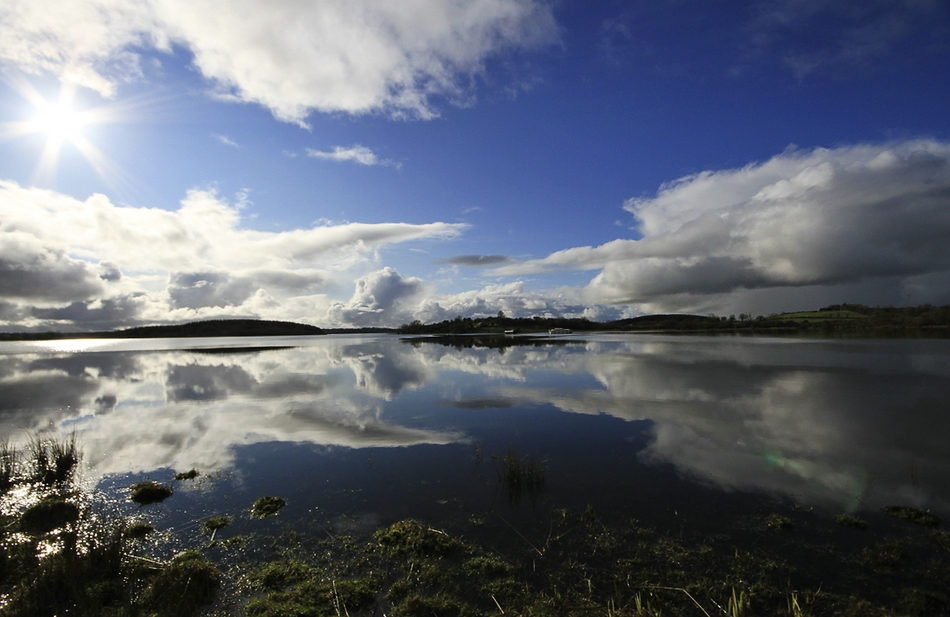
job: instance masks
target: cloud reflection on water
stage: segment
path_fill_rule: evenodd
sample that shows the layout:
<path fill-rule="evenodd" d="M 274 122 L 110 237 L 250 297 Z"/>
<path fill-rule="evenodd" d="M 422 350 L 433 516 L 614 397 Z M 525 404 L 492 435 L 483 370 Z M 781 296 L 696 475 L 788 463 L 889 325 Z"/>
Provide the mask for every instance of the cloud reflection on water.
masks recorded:
<path fill-rule="evenodd" d="M 902 340 L 844 341 L 602 335 L 564 345 L 459 348 L 431 343 L 405 344 L 395 337 L 326 337 L 302 347 L 254 352 L 207 353 L 192 350 L 77 354 L 0 354 L 0 437 L 23 438 L 29 429 L 80 430 L 92 474 L 151 471 L 160 468 L 216 470 L 231 467 L 241 445 L 273 441 L 352 447 L 444 444 L 477 438 L 464 428 L 482 410 L 548 405 L 569 413 L 606 414 L 625 420 L 651 420 L 653 438 L 639 456 L 644 462 L 672 464 L 683 474 L 728 490 L 754 490 L 847 508 L 900 502 L 947 511 L 950 492 L 950 456 L 945 439 L 950 427 L 945 401 L 950 390 L 950 341 Z M 431 408 L 427 427 L 402 417 L 405 400 Z"/>
<path fill-rule="evenodd" d="M 641 460 L 672 464 L 683 473 L 726 489 L 754 489 L 811 502 L 834 503 L 845 509 L 899 502 L 948 510 L 950 490 L 950 456 L 945 439 L 950 427 L 945 401 L 950 389 L 950 364 L 946 360 L 948 341 L 817 341 L 675 338 L 651 340 L 637 337 L 578 356 L 572 372 L 592 374 L 603 388 L 503 388 L 498 392 L 514 402 L 548 403 L 567 412 L 611 415 L 627 420 L 651 420 L 654 439 L 641 453 Z"/>

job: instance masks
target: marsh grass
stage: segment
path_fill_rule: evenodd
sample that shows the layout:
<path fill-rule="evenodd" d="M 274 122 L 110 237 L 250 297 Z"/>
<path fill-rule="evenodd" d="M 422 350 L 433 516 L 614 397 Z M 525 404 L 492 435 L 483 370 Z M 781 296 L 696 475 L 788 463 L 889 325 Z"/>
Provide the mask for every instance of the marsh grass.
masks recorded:
<path fill-rule="evenodd" d="M 868 523 L 865 521 L 855 516 L 847 514 L 834 515 L 833 520 L 839 525 L 850 529 L 862 531 L 868 529 Z"/>
<path fill-rule="evenodd" d="M 766 525 L 769 529 L 786 532 L 794 530 L 794 523 L 787 517 L 773 513 L 766 518 Z"/>
<path fill-rule="evenodd" d="M 153 533 L 155 529 L 151 524 L 145 521 L 136 521 L 128 524 L 124 531 L 126 538 L 133 539 L 142 539 Z"/>
<path fill-rule="evenodd" d="M 263 496 L 255 501 L 251 509 L 252 516 L 256 518 L 262 518 L 278 514 L 286 505 L 286 501 L 282 498 L 274 496 Z"/>
<path fill-rule="evenodd" d="M 130 488 L 130 499 L 141 506 L 161 502 L 170 497 L 173 493 L 173 488 L 162 485 L 152 481 L 144 481 L 132 485 Z"/>
<path fill-rule="evenodd" d="M 516 502 L 525 494 L 532 498 L 541 494 L 545 489 L 547 467 L 544 461 L 533 455 L 520 456 L 517 449 L 514 445 L 510 445 L 505 455 L 492 457 L 498 476 L 498 480 L 507 490 L 509 501 Z"/>
<path fill-rule="evenodd" d="M 51 495 L 28 507 L 22 512 L 19 522 L 19 530 L 30 535 L 39 536 L 75 523 L 79 520 L 80 509 L 77 504 L 60 495 Z"/>
<path fill-rule="evenodd" d="M 154 531 L 147 522 L 126 520 L 118 510 L 97 502 L 90 494 L 75 483 L 75 471 L 82 457 L 74 433 L 60 440 L 34 435 L 23 452 L 6 444 L 0 444 L 0 481 L 5 481 L 7 489 L 16 486 L 22 488 L 6 506 L 9 510 L 0 516 L 0 613 L 5 617 L 33 617 L 55 615 L 107 615 L 111 617 L 169 616 L 188 617 L 195 614 L 214 597 L 220 574 L 201 554 L 191 552 L 166 563 L 134 554 L 134 541 Z"/>
<path fill-rule="evenodd" d="M 17 471 L 19 459 L 19 453 L 15 448 L 10 445 L 8 441 L 0 441 L 0 495 L 4 494 L 13 486 Z"/>
<path fill-rule="evenodd" d="M 941 523 L 941 519 L 929 511 L 922 510 L 909 506 L 887 506 L 882 509 L 883 514 L 920 525 L 937 528 Z"/>
<path fill-rule="evenodd" d="M 71 481 L 78 465 L 81 461 L 81 452 L 77 442 L 77 437 L 75 432 L 62 439 L 54 439 L 36 434 L 32 436 L 28 444 L 29 462 L 32 467 L 32 477 L 34 481 L 47 485 L 62 485 Z"/>
<path fill-rule="evenodd" d="M 199 474 L 198 470 L 194 468 L 186 472 L 180 472 L 175 474 L 174 479 L 177 481 L 182 481 L 195 479 Z"/>
<path fill-rule="evenodd" d="M 826 615 L 870 616 L 950 615 L 950 556 L 931 536 L 910 528 L 905 532 L 883 527 L 860 535 L 840 532 L 832 518 L 794 514 L 798 526 L 794 537 L 769 532 L 758 514 L 755 525 L 737 524 L 748 536 L 695 537 L 681 527 L 671 530 L 645 526 L 633 519 L 603 519 L 590 507 L 579 511 L 532 506 L 533 517 L 551 519 L 532 526 L 523 519 L 499 520 L 494 516 L 476 525 L 467 518 L 442 520 L 440 525 L 420 519 L 400 520 L 364 536 L 337 535 L 319 539 L 286 532 L 273 546 L 279 546 L 280 559 L 247 575 L 251 590 L 246 615 L 269 617 L 288 614 L 336 616 L 499 615 L 546 617 L 585 615 L 614 617 L 703 616 L 750 617 L 756 615 L 799 617 Z M 348 584 L 361 590 L 360 601 L 340 600 Z M 820 573 L 809 566 L 827 561 Z M 792 515 L 776 508 L 775 516 Z"/>

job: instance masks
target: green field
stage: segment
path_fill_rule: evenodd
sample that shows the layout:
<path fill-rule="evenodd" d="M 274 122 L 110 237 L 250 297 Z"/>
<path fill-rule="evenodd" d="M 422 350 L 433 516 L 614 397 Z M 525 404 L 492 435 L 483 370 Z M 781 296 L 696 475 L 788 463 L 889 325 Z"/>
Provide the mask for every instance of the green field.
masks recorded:
<path fill-rule="evenodd" d="M 812 311 L 788 313 L 783 313 L 776 316 L 772 319 L 797 321 L 802 320 L 852 320 L 850 319 L 865 320 L 870 318 L 868 316 L 849 310 L 832 310 L 828 311 Z"/>

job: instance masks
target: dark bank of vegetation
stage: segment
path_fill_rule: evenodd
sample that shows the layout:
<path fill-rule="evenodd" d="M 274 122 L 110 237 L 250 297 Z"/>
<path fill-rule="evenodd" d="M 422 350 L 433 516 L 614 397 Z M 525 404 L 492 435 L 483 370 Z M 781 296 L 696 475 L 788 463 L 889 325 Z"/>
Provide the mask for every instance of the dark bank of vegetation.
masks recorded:
<path fill-rule="evenodd" d="M 512 529 L 503 543 L 472 541 L 490 523 L 471 519 L 467 530 L 442 528 L 420 520 L 401 520 L 365 536 L 340 535 L 306 538 L 290 533 L 273 543 L 276 552 L 271 561 L 250 570 L 243 581 L 250 599 L 244 613 L 250 617 L 368 615 L 404 617 L 509 615 L 523 617 L 589 616 L 618 617 L 702 616 L 751 617 L 757 615 L 879 617 L 941 616 L 950 614 L 950 560 L 938 531 L 889 536 L 843 528 L 800 509 L 794 513 L 798 520 L 776 515 L 746 521 L 758 544 L 734 543 L 730 536 L 693 537 L 681 530 L 670 534 L 631 519 L 607 522 L 589 507 L 584 511 L 539 511 L 543 530 Z"/>
<path fill-rule="evenodd" d="M 221 319 L 190 322 L 186 324 L 145 326 L 105 332 L 68 333 L 54 332 L 14 333 L 0 333 L 0 340 L 46 340 L 104 338 L 176 338 L 221 337 L 274 336 L 305 336 L 326 334 L 325 330 L 315 326 L 291 322 L 245 319 Z"/>
<path fill-rule="evenodd" d="M 228 536 L 232 517 L 217 515 L 203 520 L 203 553 L 191 548 L 163 561 L 145 551 L 144 539 L 156 532 L 151 525 L 96 506 L 72 478 L 82 456 L 73 438 L 57 442 L 37 437 L 24 452 L 0 445 L 3 506 L 0 524 L 0 616 L 87 615 L 121 617 L 219 615 L 327 617 L 385 615 L 404 617 L 510 615 L 520 617 L 592 616 L 615 617 L 704 616 L 750 617 L 755 615 L 804 616 L 905 617 L 950 615 L 950 537 L 934 514 L 905 506 L 888 507 L 869 522 L 847 514 L 833 517 L 789 504 L 771 503 L 754 512 L 737 512 L 733 521 L 709 536 L 691 531 L 674 511 L 670 528 L 652 526 L 620 512 L 606 517 L 590 508 L 572 511 L 531 499 L 530 516 L 513 525 L 504 510 L 484 514 L 457 513 L 439 521 L 397 520 L 364 535 L 333 534 L 316 517 L 293 528 L 281 525 L 279 536 Z M 491 458 L 513 509 L 523 495 L 540 497 L 546 485 L 546 462 L 511 448 Z M 265 496 L 253 507 L 273 517 L 285 503 L 283 499 Z"/>
<path fill-rule="evenodd" d="M 417 321 L 401 326 L 398 331 L 402 334 L 439 334 L 468 335 L 514 333 L 545 333 L 555 329 L 565 329 L 574 332 L 612 331 L 627 332 L 700 332 L 781 333 L 805 332 L 824 333 L 854 333 L 903 334 L 916 332 L 940 336 L 950 334 L 950 305 L 944 306 L 923 305 L 912 307 L 872 307 L 856 304 L 830 305 L 819 310 L 754 316 L 746 314 L 725 316 L 676 314 L 643 316 L 605 322 L 597 322 L 582 318 L 544 318 L 536 316 L 531 318 L 511 318 L 500 312 L 497 316 L 475 319 L 458 317 L 433 324 L 423 324 Z"/>

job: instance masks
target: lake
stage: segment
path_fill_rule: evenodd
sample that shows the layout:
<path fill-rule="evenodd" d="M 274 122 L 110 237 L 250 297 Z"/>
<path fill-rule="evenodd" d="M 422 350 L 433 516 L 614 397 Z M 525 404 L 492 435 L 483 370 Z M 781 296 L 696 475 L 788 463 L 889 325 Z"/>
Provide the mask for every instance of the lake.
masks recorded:
<path fill-rule="evenodd" d="M 84 451 L 83 483 L 127 514 L 146 516 L 175 548 L 198 541 L 198 521 L 222 513 L 235 521 L 220 537 L 259 533 L 367 534 L 405 518 L 418 519 L 498 548 L 517 545 L 535 551 L 551 537 L 555 512 L 595 512 L 606 526 L 631 521 L 659 532 L 735 546 L 774 542 L 758 523 L 777 511 L 795 522 L 798 539 L 832 533 L 821 526 L 834 515 L 854 514 L 885 530 L 903 523 L 879 514 L 886 505 L 907 505 L 950 518 L 950 339 L 836 339 L 709 336 L 577 334 L 549 337 L 440 338 L 373 335 L 215 339 L 98 340 L 0 343 L 0 437 L 20 445 L 33 434 L 77 435 Z M 172 484 L 175 473 L 198 469 L 196 480 L 176 483 L 175 496 L 145 510 L 127 501 L 128 486 L 145 478 Z M 280 515 L 262 522 L 246 515 L 251 503 L 266 494 L 288 501 Z M 506 465 L 514 459 L 538 471 L 537 482 L 509 482 Z"/>

